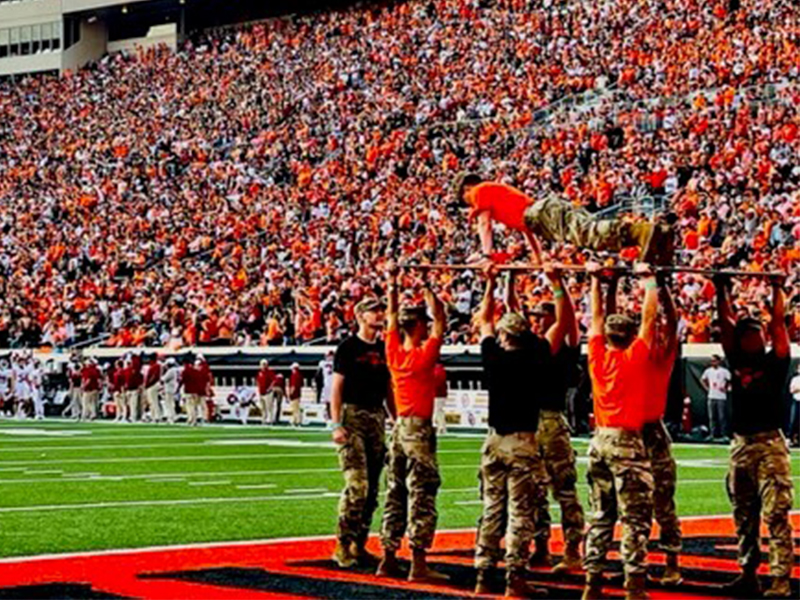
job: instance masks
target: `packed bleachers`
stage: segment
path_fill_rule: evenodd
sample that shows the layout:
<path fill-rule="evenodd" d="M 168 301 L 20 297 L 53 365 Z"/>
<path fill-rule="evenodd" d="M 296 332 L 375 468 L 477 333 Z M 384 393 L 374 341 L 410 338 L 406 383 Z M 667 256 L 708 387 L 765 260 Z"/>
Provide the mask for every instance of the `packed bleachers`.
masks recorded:
<path fill-rule="evenodd" d="M 555 193 L 594 210 L 616 211 L 654 198 L 679 216 L 682 263 L 787 270 L 793 340 L 800 340 L 800 92 L 800 16 L 790 0 L 736 0 L 709 3 L 689 0 L 502 2 L 441 0 L 314 14 L 197 36 L 178 53 L 161 51 L 111 56 L 66 78 L 34 78 L 0 87 L 0 216 L 2 225 L 0 346 L 62 346 L 89 339 L 116 346 L 212 344 L 275 345 L 337 339 L 352 323 L 354 302 L 382 285 L 381 268 L 387 257 L 458 262 L 473 252 L 478 241 L 448 196 L 454 174 L 467 168 L 518 186 L 536 198 Z M 711 283 L 694 275 L 676 278 L 684 341 L 701 342 L 714 339 Z M 469 314 L 479 298 L 480 278 L 442 273 L 436 284 L 451 306 L 453 343 L 472 340 Z M 754 279 L 736 282 L 741 310 L 764 311 L 769 289 Z M 535 277 L 517 282 L 530 303 L 547 298 L 546 286 Z M 572 278 L 570 291 L 585 310 L 583 280 Z M 565 262 L 585 260 L 574 248 L 553 250 Z M 523 257 L 522 240 L 510 239 L 509 254 Z M 626 307 L 636 309 L 637 295 L 630 293 Z"/>

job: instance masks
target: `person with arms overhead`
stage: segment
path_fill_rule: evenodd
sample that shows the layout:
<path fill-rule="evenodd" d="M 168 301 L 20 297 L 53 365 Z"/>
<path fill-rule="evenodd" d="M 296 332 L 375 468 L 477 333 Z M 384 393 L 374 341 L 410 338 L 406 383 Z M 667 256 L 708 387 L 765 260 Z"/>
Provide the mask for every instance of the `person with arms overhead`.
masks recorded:
<path fill-rule="evenodd" d="M 644 294 L 641 324 L 637 335 L 635 321 L 625 314 L 606 315 L 602 297 L 601 281 L 602 269 L 597 263 L 589 263 L 586 268 L 591 277 L 591 321 L 588 346 L 588 362 L 597 427 L 590 442 L 588 472 L 592 509 L 585 550 L 586 585 L 582 599 L 589 600 L 603 597 L 604 573 L 617 519 L 623 524 L 620 550 L 625 579 L 626 599 L 645 598 L 647 544 L 651 528 L 652 500 L 654 483 L 649 457 L 643 441 L 642 431 L 646 418 L 647 367 L 655 338 L 655 325 L 658 307 L 657 280 L 644 263 L 637 264 L 636 272 L 641 275 Z"/>
<path fill-rule="evenodd" d="M 412 559 L 409 581 L 442 581 L 448 577 L 431 569 L 427 563 L 427 551 L 433 544 L 437 519 L 436 496 L 441 483 L 436 453 L 436 431 L 432 421 L 436 386 L 435 368 L 439 358 L 446 326 L 446 317 L 443 304 L 429 288 L 425 290 L 426 306 L 399 306 L 398 294 L 397 268 L 392 262 L 387 266 L 389 303 L 387 319 L 386 350 L 387 364 L 391 375 L 397 418 L 389 450 L 386 499 L 381 536 L 385 555 L 377 571 L 378 576 L 398 575 L 396 553 L 407 530 Z M 433 317 L 432 328 L 429 324 L 428 309 Z"/>
<path fill-rule="evenodd" d="M 537 498 L 541 496 L 541 458 L 537 442 L 540 408 L 546 395 L 546 387 L 531 386 L 530 382 L 546 381 L 552 373 L 554 360 L 574 317 L 571 301 L 564 292 L 560 274 L 547 264 L 544 269 L 556 295 L 556 323 L 542 336 L 533 335 L 524 316 L 517 312 L 508 312 L 500 319 L 495 332 L 494 317 L 495 272 L 491 266 L 487 270 L 487 287 L 476 319 L 481 335 L 481 351 L 489 398 L 489 432 L 482 449 L 480 471 L 483 505 L 483 511 L 478 532 L 475 563 L 478 574 L 475 594 L 490 594 L 488 572 L 495 566 L 500 550 L 500 541 L 505 535 L 506 596 L 531 597 L 547 595 L 525 582 L 525 574 L 530 543 L 533 538 Z"/>
<path fill-rule="evenodd" d="M 749 316 L 736 317 L 732 308 L 729 289 L 730 281 L 718 276 L 715 282 L 723 349 L 732 373 L 731 404 L 733 437 L 727 482 L 738 539 L 739 563 L 743 572 L 726 587 L 732 594 L 743 597 L 755 597 L 761 594 L 757 571 L 761 558 L 760 525 L 762 517 L 769 531 L 769 557 L 771 586 L 764 594 L 768 597 L 787 597 L 791 596 L 790 575 L 793 563 L 792 533 L 788 515 L 794 501 L 789 448 L 782 431 L 785 412 L 784 392 L 790 365 L 790 343 L 785 320 L 784 277 L 772 278 L 771 317 L 768 326 L 773 348 L 767 350 L 765 328 L 760 319 Z"/>

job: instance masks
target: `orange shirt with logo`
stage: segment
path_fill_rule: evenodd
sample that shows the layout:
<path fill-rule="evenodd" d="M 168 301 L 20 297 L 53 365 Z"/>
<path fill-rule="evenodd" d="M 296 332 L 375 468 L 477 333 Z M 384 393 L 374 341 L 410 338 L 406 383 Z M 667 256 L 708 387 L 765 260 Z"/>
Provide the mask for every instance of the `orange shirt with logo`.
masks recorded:
<path fill-rule="evenodd" d="M 525 212 L 535 201 L 515 188 L 504 184 L 492 182 L 484 182 L 473 187 L 466 193 L 466 200 L 470 207 L 470 220 L 482 212 L 488 212 L 492 220 L 502 223 L 511 229 L 520 230 L 526 230 L 524 219 Z"/>
<path fill-rule="evenodd" d="M 589 370 L 592 382 L 595 422 L 599 427 L 612 427 L 640 431 L 645 423 L 645 390 L 649 389 L 648 373 L 649 347 L 643 339 L 637 337 L 626 350 L 615 349 L 607 346 L 603 335 L 597 335 L 590 338 L 588 345 Z"/>
<path fill-rule="evenodd" d="M 385 341 L 387 365 L 391 375 L 394 398 L 398 416 L 431 419 L 433 412 L 433 407 L 437 385 L 436 366 L 443 341 L 437 337 L 430 337 L 420 347 L 409 350 L 403 347 L 398 330 L 392 328 L 387 332 Z"/>

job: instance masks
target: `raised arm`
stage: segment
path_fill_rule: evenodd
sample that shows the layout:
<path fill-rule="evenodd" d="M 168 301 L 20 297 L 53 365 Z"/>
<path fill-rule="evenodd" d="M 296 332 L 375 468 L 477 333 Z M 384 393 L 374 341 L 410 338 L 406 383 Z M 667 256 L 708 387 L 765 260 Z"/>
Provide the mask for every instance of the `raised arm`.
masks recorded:
<path fill-rule="evenodd" d="M 663 308 L 666 322 L 667 334 L 667 346 L 665 350 L 668 354 L 672 354 L 676 348 L 678 343 L 677 334 L 677 329 L 678 323 L 677 312 L 673 297 L 666 281 L 660 281 L 659 290 L 659 296 L 661 304 Z"/>
<path fill-rule="evenodd" d="M 735 339 L 734 335 L 735 325 L 735 319 L 731 305 L 729 291 L 730 280 L 726 277 L 718 276 L 713 279 L 716 290 L 716 295 L 721 331 L 721 340 L 724 351 L 728 355 L 735 351 Z"/>
<path fill-rule="evenodd" d="M 483 270 L 486 276 L 486 286 L 484 296 L 478 311 L 477 318 L 481 339 L 494 335 L 494 295 L 496 284 L 496 270 L 491 266 Z M 513 286 L 513 274 L 509 282 L 509 286 Z M 509 304 L 509 310 L 517 310 Z"/>
<path fill-rule="evenodd" d="M 397 330 L 398 326 L 398 314 L 399 306 L 397 277 L 398 273 L 398 269 L 396 265 L 393 261 L 389 261 L 386 268 L 387 276 L 387 292 L 388 298 L 386 318 L 387 320 L 387 331 Z"/>
<path fill-rule="evenodd" d="M 604 334 L 604 324 L 605 316 L 603 303 L 599 264 L 590 262 L 586 266 L 586 271 L 591 278 L 591 320 L 589 332 L 589 338 Z"/>
<path fill-rule="evenodd" d="M 574 309 L 571 299 L 564 289 L 563 279 L 560 271 L 555 268 L 550 262 L 545 265 L 545 273 L 550 281 L 554 296 L 556 313 L 556 322 L 545 334 L 551 348 L 551 352 L 553 355 L 557 354 L 570 327 L 570 321 L 574 324 L 575 320 Z"/>
<path fill-rule="evenodd" d="M 520 308 L 518 298 L 516 292 L 516 277 L 514 271 L 507 271 L 507 282 L 505 298 L 505 303 L 508 310 L 512 312 L 519 312 Z M 487 272 L 487 282 L 490 276 L 493 280 L 496 274 L 489 275 Z M 495 281 L 490 284 L 494 287 Z"/>
<path fill-rule="evenodd" d="M 617 313 L 617 299 L 618 285 L 620 277 L 619 271 L 612 271 L 609 279 L 608 280 L 608 284 L 606 300 L 606 314 L 610 315 Z"/>
<path fill-rule="evenodd" d="M 426 288 L 424 293 L 427 306 L 433 318 L 432 337 L 442 339 L 445 333 L 447 324 L 446 320 L 446 316 L 443 303 L 433 292 L 430 288 Z"/>
<path fill-rule="evenodd" d="M 770 324 L 771 335 L 773 344 L 773 349 L 777 357 L 784 358 L 790 356 L 790 342 L 785 317 L 785 295 L 783 288 L 785 278 L 781 277 L 776 277 L 770 280 L 773 292 L 772 303 L 772 316 Z"/>
<path fill-rule="evenodd" d="M 641 276 L 640 283 L 644 290 L 645 294 L 642 309 L 642 315 L 639 336 L 646 342 L 648 346 L 652 347 L 655 340 L 655 327 L 658 314 L 658 286 L 656 278 L 649 265 L 640 262 L 635 268 L 635 272 Z"/>

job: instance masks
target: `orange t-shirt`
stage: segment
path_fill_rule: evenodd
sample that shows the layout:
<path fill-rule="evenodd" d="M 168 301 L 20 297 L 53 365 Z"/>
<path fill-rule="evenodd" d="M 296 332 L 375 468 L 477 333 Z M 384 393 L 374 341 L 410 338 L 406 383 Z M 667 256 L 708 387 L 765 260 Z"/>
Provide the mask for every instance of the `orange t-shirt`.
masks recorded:
<path fill-rule="evenodd" d="M 588 345 L 589 368 L 592 384 L 595 421 L 599 427 L 614 427 L 640 431 L 645 421 L 645 390 L 649 388 L 647 365 L 649 357 L 649 347 L 643 339 L 637 337 L 625 351 L 607 347 L 604 336 L 597 335 L 590 338 Z"/>
<path fill-rule="evenodd" d="M 394 328 L 387 332 L 385 341 L 387 366 L 390 371 L 397 414 L 402 417 L 416 417 L 426 419 L 432 418 L 434 401 L 437 384 L 435 370 L 443 340 L 437 337 L 430 337 L 418 348 L 407 350 L 402 345 L 399 332 Z"/>
<path fill-rule="evenodd" d="M 502 223 L 508 227 L 517 230 L 525 230 L 524 213 L 535 201 L 515 188 L 504 184 L 489 182 L 484 182 L 473 187 L 466 195 L 466 200 L 470 206 L 470 220 L 482 212 L 488 212 L 492 220 Z"/>
<path fill-rule="evenodd" d="M 645 407 L 645 423 L 656 422 L 664 416 L 668 399 L 669 385 L 675 362 L 676 354 L 675 350 L 665 355 L 654 348 L 648 363 L 647 387 L 648 391 Z"/>

